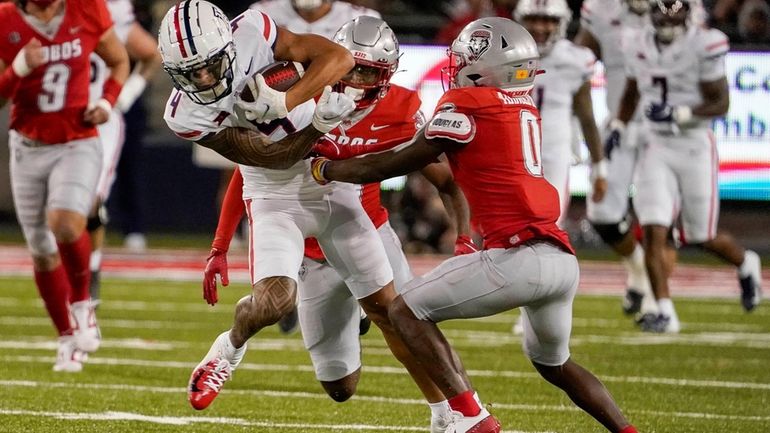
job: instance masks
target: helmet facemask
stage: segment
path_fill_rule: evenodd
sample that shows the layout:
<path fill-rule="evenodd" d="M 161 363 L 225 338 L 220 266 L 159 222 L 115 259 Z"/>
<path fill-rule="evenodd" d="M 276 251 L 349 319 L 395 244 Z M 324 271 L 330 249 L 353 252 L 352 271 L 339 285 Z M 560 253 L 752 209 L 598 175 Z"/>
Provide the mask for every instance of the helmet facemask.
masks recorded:
<path fill-rule="evenodd" d="M 532 36 L 536 43 L 541 56 L 545 56 L 549 54 L 556 42 L 564 37 L 561 30 L 563 18 L 558 16 L 535 14 L 523 16 L 520 22 Z"/>
<path fill-rule="evenodd" d="M 355 98 L 357 110 L 368 108 L 386 96 L 390 86 L 390 80 L 397 69 L 400 55 L 398 41 L 393 31 L 383 19 L 367 16 L 361 16 L 346 23 L 337 31 L 332 40 L 350 51 L 355 61 L 355 65 L 335 86 L 336 91 L 346 93 Z"/>
<path fill-rule="evenodd" d="M 199 104 L 206 105 L 213 103 L 223 98 L 231 93 L 234 77 L 235 52 L 231 41 L 220 51 L 210 56 L 204 61 L 181 67 L 175 67 L 164 63 L 164 69 L 169 73 L 176 88 L 184 92 L 194 101 Z"/>
<path fill-rule="evenodd" d="M 651 12 L 651 18 L 657 40 L 664 44 L 669 44 L 686 33 L 688 28 L 690 16 L 690 5 L 686 1 L 678 0 L 656 0 L 653 4 Z"/>
<path fill-rule="evenodd" d="M 390 65 L 386 63 L 373 62 L 359 59 L 357 59 L 356 64 L 335 86 L 335 91 L 353 95 L 356 103 L 356 109 L 358 110 L 367 108 L 382 99 L 388 92 L 390 85 L 390 79 L 397 68 L 398 63 Z M 355 89 L 358 91 L 352 91 L 349 89 Z"/>

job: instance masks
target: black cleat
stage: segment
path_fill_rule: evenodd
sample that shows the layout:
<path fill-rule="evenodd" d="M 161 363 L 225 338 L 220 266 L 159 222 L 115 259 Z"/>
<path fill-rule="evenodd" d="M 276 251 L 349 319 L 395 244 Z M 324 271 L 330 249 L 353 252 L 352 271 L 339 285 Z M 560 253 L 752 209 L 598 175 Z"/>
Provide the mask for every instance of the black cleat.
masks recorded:
<path fill-rule="evenodd" d="M 365 315 L 360 318 L 359 327 L 359 335 L 362 336 L 366 334 L 369 330 L 371 326 L 371 320 Z"/>
<path fill-rule="evenodd" d="M 632 315 L 637 313 L 641 311 L 642 300 L 644 295 L 632 288 L 628 288 L 623 299 L 622 304 L 622 309 L 624 314 L 628 315 Z"/>

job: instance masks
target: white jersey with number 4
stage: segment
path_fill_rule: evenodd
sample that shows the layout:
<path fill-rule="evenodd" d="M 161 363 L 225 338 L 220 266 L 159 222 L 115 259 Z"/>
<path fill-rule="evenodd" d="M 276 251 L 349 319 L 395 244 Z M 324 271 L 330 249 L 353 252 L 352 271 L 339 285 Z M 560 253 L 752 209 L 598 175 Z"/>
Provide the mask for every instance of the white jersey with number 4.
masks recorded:
<path fill-rule="evenodd" d="M 207 105 L 197 104 L 183 92 L 174 89 L 167 103 L 164 117 L 170 129 L 181 138 L 194 141 L 231 127 L 247 128 L 261 133 L 274 142 L 311 124 L 315 102 L 310 100 L 293 109 L 286 118 L 262 124 L 247 120 L 243 110 L 235 105 L 238 92 L 245 84 L 245 79 L 262 67 L 275 61 L 272 49 L 277 37 L 277 27 L 271 18 L 258 11 L 248 10 L 231 21 L 236 58 L 234 70 L 233 92 L 215 103 Z M 302 160 L 287 170 L 276 170 L 240 165 L 244 180 L 244 198 L 319 199 L 332 187 L 318 185 L 310 175 L 309 160 Z"/>
<path fill-rule="evenodd" d="M 725 57 L 729 49 L 729 43 L 725 34 L 715 29 L 707 29 L 693 26 L 683 37 L 678 38 L 668 45 L 660 45 L 656 43 L 652 27 L 634 36 L 635 44 L 626 51 L 626 71 L 628 76 L 636 80 L 640 95 L 639 107 L 642 108 L 654 103 L 693 107 L 702 104 L 700 82 L 711 82 L 725 77 Z M 664 134 L 673 132 L 670 124 L 646 121 L 650 130 Z M 697 128 L 708 128 L 709 119 L 703 118 L 695 124 Z"/>
<path fill-rule="evenodd" d="M 264 12 L 274 19 L 277 24 L 295 33 L 312 33 L 331 39 L 340 27 L 347 22 L 357 17 L 364 15 L 380 18 L 380 14 L 374 10 L 339 1 L 331 3 L 331 10 L 323 17 L 313 22 L 308 22 L 298 14 L 291 4 L 291 0 L 266 0 L 251 4 L 252 9 Z"/>
<path fill-rule="evenodd" d="M 640 16 L 628 11 L 621 0 L 586 0 L 581 9 L 581 27 L 587 30 L 599 44 L 604 67 L 607 93 L 607 106 L 611 115 L 616 115 L 625 84 L 626 78 L 624 67 L 624 50 L 623 43 L 627 38 L 624 34 L 641 30 L 649 21 L 648 16 Z"/>

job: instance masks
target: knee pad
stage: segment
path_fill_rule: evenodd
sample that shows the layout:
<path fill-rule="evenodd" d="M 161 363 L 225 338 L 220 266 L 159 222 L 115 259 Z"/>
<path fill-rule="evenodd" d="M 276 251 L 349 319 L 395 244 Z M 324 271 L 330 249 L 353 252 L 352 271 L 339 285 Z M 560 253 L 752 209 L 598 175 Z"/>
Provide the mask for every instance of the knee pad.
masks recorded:
<path fill-rule="evenodd" d="M 613 245 L 621 241 L 629 231 L 630 225 L 626 219 L 617 223 L 605 224 L 591 223 L 595 230 L 606 244 Z"/>
<path fill-rule="evenodd" d="M 107 224 L 108 220 L 108 215 L 105 205 L 100 205 L 94 215 L 89 215 L 86 228 L 88 232 L 92 232 L 101 227 Z"/>

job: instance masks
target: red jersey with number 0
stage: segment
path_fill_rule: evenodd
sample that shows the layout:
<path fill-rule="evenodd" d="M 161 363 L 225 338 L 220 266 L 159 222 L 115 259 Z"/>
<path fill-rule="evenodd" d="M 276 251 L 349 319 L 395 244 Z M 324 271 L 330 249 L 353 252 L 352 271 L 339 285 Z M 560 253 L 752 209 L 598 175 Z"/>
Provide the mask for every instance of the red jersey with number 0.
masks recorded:
<path fill-rule="evenodd" d="M 343 125 L 331 131 L 327 136 L 340 145 L 356 146 L 390 142 L 394 147 L 412 139 L 424 122 L 420 110 L 421 102 L 416 91 L 411 90 L 395 85 L 391 85 L 390 89 L 385 97 L 375 105 L 374 109 L 359 121 L 348 128 Z M 388 220 L 388 211 L 381 205 L 380 188 L 380 182 L 361 185 L 361 201 L 364 209 L 374 224 L 378 228 Z M 325 258 L 315 238 L 307 238 L 305 244 L 305 256 L 319 260 Z"/>
<path fill-rule="evenodd" d="M 66 0 L 63 15 L 57 27 L 45 28 L 33 25 L 34 19 L 22 13 L 13 2 L 0 3 L 0 21 L 3 25 L 0 31 L 0 58 L 9 68 L 17 54 L 33 37 L 41 42 L 46 61 L 21 80 L 12 102 L 10 127 L 27 137 L 49 144 L 56 144 L 97 135 L 96 128 L 81 120 L 88 103 L 90 75 L 90 64 L 89 57 L 106 31 L 113 25 L 104 0 Z M 55 26 L 57 18 L 48 24 Z"/>
<path fill-rule="evenodd" d="M 474 225 L 483 237 L 485 248 L 506 247 L 531 239 L 546 239 L 573 253 L 567 234 L 555 225 L 560 213 L 558 193 L 543 177 L 540 151 L 541 137 L 539 112 L 529 96 L 517 97 L 497 88 L 478 87 L 448 90 L 438 102 L 436 112 L 449 111 L 466 114 L 475 126 L 475 133 L 466 145 L 446 152 L 455 180 L 464 193 L 468 201 Z"/>

